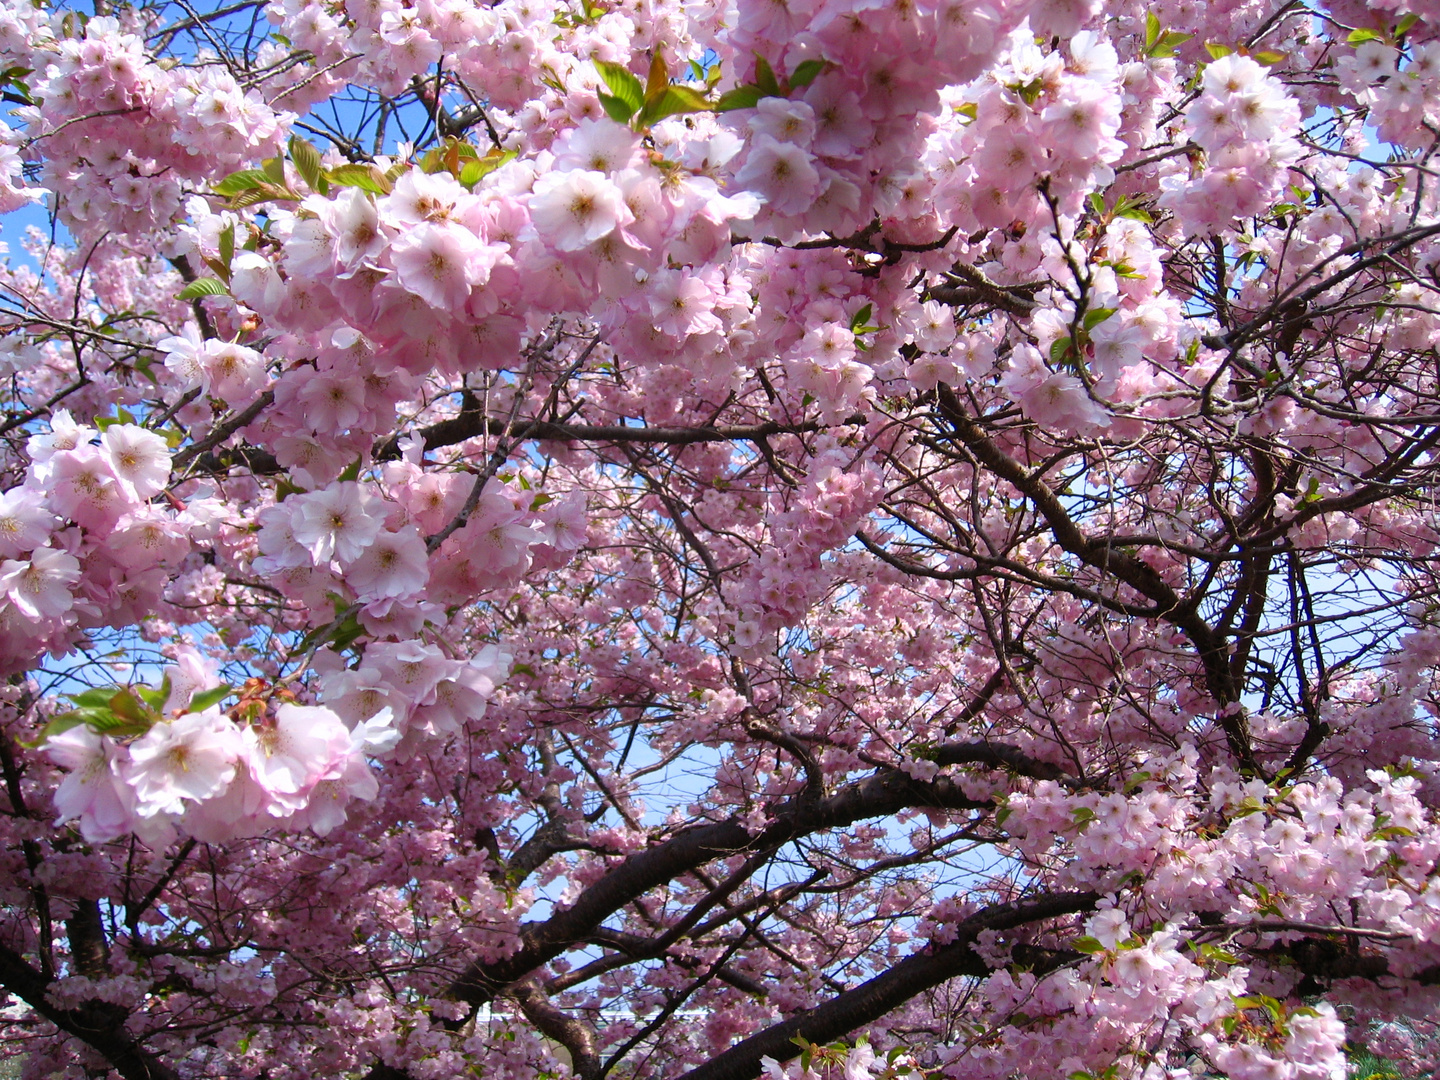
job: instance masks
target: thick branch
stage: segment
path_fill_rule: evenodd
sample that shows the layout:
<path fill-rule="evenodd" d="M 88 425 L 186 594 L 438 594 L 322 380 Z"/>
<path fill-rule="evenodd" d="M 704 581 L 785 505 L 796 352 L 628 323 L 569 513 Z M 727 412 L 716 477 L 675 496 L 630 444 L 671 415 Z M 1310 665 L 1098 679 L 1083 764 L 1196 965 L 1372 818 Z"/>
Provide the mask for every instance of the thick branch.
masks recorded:
<path fill-rule="evenodd" d="M 125 1031 L 125 1010 L 96 1001 L 74 1009 L 59 1009 L 48 1000 L 47 993 L 53 981 L 30 967 L 20 955 L 4 945 L 0 945 L 0 984 L 61 1030 L 83 1041 L 101 1055 L 126 1080 L 179 1080 L 177 1073 L 144 1049 Z"/>
<path fill-rule="evenodd" d="M 540 1031 L 563 1046 L 570 1054 L 574 1073 L 579 1080 L 596 1080 L 601 1074 L 601 1065 L 595 1033 L 589 1025 L 556 1007 L 535 979 L 527 979 L 517 984 L 508 991 L 528 1020 Z"/>
<path fill-rule="evenodd" d="M 535 420 L 520 420 L 514 426 L 515 432 L 523 432 L 524 440 L 593 443 L 683 445 L 719 442 L 750 442 L 758 444 L 776 435 L 811 433 L 823 426 L 814 421 L 791 424 L 768 421 L 760 424 L 687 427 L 570 424 Z M 452 418 L 421 428 L 418 433 L 427 451 L 454 445 L 485 435 L 505 435 L 506 423 L 477 411 L 464 411 Z M 254 475 L 272 475 L 283 470 L 270 452 L 248 446 L 230 448 L 218 454 L 205 454 L 221 440 L 207 438 L 204 448 L 188 447 L 177 456 L 177 464 L 196 458 L 202 471 L 219 471 L 233 464 L 242 464 Z M 375 462 L 399 459 L 399 434 L 376 441 L 371 451 Z M 844 423 L 858 425 L 864 421 L 854 416 Z M 226 436 L 244 424 L 231 427 Z"/>
<path fill-rule="evenodd" d="M 717 1057 L 683 1075 L 682 1080 L 751 1080 L 761 1074 L 760 1058 L 767 1056 L 783 1062 L 801 1053 L 793 1039 L 798 1035 L 813 1043 L 827 1043 L 875 1021 L 918 994 L 958 976 L 984 976 L 990 969 L 970 947 L 982 931 L 1008 929 L 1050 918 L 1090 910 L 1099 899 L 1098 894 L 1091 892 L 1049 894 L 1032 900 L 995 905 L 957 925 L 955 940 L 937 949 L 912 955 L 878 976 L 814 1008 L 793 1016 L 739 1043 Z M 1037 958 L 1042 969 L 1046 966 L 1044 959 Z"/>
<path fill-rule="evenodd" d="M 736 820 L 689 827 L 650 849 L 631 855 L 582 893 L 575 904 L 540 923 L 531 923 L 522 928 L 520 949 L 507 958 L 487 963 L 473 962 L 449 988 L 449 996 L 477 1005 L 490 1001 L 500 990 L 593 935 L 607 917 L 650 890 L 715 859 L 776 847 L 810 833 L 847 826 L 859 820 L 890 815 L 909 807 L 960 809 L 987 809 L 991 803 L 969 797 L 958 782 L 944 776 L 927 783 L 915 780 L 897 769 L 884 769 L 823 799 L 794 798 L 778 807 L 771 825 L 753 834 Z"/>

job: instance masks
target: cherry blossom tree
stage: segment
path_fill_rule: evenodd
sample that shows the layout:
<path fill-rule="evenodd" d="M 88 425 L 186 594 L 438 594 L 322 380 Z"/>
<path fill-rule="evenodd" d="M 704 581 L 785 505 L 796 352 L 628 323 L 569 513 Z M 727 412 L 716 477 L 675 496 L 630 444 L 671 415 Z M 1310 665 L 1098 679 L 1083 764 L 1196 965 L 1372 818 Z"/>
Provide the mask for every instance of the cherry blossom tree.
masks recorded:
<path fill-rule="evenodd" d="M 1440 1007 L 1440 351 L 1440 7 L 1431 0 L 732 0 L 249 0 L 76 8 L 0 3 L 0 211 L 48 210 L 0 271 L 0 987 L 0 1053 L 23 1057 L 26 1077 L 747 1080 L 751 1077 L 1342 1080 L 1349 1056 L 1382 1056 L 1407 1078 L 1434 1074 Z"/>

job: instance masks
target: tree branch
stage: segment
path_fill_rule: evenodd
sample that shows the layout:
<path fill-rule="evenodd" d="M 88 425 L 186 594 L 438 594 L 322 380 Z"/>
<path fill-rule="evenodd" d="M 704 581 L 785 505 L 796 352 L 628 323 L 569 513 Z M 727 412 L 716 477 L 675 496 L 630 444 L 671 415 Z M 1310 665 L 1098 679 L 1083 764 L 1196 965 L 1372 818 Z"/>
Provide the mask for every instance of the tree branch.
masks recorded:
<path fill-rule="evenodd" d="M 1092 892 L 1054 893 L 1026 901 L 998 904 L 959 923 L 954 940 L 941 947 L 911 955 L 883 973 L 821 1005 L 784 1020 L 747 1039 L 683 1076 L 679 1080 L 749 1080 L 760 1075 L 762 1056 L 784 1061 L 799 1055 L 796 1035 L 814 1043 L 827 1043 L 875 1021 L 918 994 L 958 976 L 984 976 L 990 968 L 971 948 L 981 931 L 1006 929 L 1087 910 L 1097 904 L 1100 895 Z M 1054 968 L 1070 954 L 1036 956 L 1038 969 Z"/>
<path fill-rule="evenodd" d="M 810 833 L 849 825 L 859 820 L 890 815 L 906 808 L 987 809 L 993 804 L 969 797 L 957 781 L 941 776 L 930 782 L 917 781 L 898 769 L 883 769 L 863 780 L 844 786 L 825 799 L 813 800 L 800 796 L 779 806 L 770 825 L 753 834 L 736 819 L 686 828 L 660 844 L 629 856 L 583 892 L 574 904 L 543 922 L 526 924 L 520 932 L 521 947 L 508 957 L 496 961 L 471 963 L 449 988 L 447 995 L 478 1006 L 491 1000 L 502 989 L 592 936 L 604 919 L 650 890 L 713 860 L 779 846 Z"/>
<path fill-rule="evenodd" d="M 84 1042 L 98 1053 L 126 1080 L 180 1080 L 176 1072 L 138 1044 L 125 1028 L 126 1011 L 118 1007 L 100 1002 L 91 1002 L 74 1009 L 63 1009 L 52 1004 L 47 995 L 54 981 L 34 969 L 16 952 L 0 944 L 0 984 L 61 1030 Z"/>

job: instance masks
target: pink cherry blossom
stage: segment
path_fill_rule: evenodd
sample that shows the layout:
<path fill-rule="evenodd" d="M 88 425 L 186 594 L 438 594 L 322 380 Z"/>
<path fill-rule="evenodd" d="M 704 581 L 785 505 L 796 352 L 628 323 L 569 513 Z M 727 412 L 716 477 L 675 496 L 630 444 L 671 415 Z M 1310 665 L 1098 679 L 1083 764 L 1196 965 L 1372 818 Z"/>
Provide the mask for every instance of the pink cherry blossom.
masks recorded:
<path fill-rule="evenodd" d="M 183 813 L 187 803 L 201 802 L 219 795 L 236 775 L 237 764 L 244 752 L 239 730 L 215 706 L 202 712 L 193 712 L 156 725 L 130 746 L 130 757 L 123 776 L 135 793 L 137 813 L 144 817 Z"/>
<path fill-rule="evenodd" d="M 619 188 L 602 173 L 587 168 L 548 173 L 538 179 L 528 204 L 530 217 L 542 237 L 558 251 L 576 251 L 587 247 L 613 231 L 632 222 L 635 218 L 626 205 Z"/>

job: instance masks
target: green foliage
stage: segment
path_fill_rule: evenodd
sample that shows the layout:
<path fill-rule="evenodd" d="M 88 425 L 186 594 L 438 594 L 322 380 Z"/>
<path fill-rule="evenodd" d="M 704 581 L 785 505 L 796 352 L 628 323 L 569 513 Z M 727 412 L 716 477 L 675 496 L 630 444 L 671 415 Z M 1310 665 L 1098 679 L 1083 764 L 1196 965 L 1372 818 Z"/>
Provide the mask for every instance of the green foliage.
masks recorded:
<path fill-rule="evenodd" d="M 1157 16 L 1152 10 L 1146 14 L 1146 32 L 1144 54 L 1151 58 L 1166 58 L 1175 56 L 1179 46 L 1192 38 L 1193 34 L 1172 31 L 1164 32 Z"/>
<path fill-rule="evenodd" d="M 227 295 L 229 290 L 223 281 L 210 277 L 200 277 L 189 283 L 177 293 L 177 299 L 185 301 L 193 300 L 206 296 Z"/>

